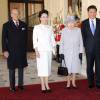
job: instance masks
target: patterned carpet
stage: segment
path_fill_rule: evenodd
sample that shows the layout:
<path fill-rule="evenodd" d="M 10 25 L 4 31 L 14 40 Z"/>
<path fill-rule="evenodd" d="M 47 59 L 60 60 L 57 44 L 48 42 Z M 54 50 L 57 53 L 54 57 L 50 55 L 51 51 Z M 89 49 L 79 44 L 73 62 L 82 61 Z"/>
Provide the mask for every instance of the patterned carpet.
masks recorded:
<path fill-rule="evenodd" d="M 29 67 L 25 68 L 24 77 L 24 84 L 27 85 L 32 84 L 36 84 L 40 82 L 39 78 L 37 76 L 37 70 L 36 65 L 35 54 L 33 53 L 29 53 L 27 54 L 28 62 L 28 66 Z M 0 87 L 5 87 L 9 86 L 9 82 L 8 71 L 6 61 L 3 56 L 0 56 Z M 58 63 L 57 62 L 53 60 L 52 65 L 52 74 L 49 79 L 49 82 L 53 82 L 64 81 L 66 80 L 66 77 L 58 76 L 57 73 Z M 82 75 L 77 75 L 77 79 L 82 79 L 87 78 Z M 16 84 L 17 82 L 17 69 L 16 71 Z"/>

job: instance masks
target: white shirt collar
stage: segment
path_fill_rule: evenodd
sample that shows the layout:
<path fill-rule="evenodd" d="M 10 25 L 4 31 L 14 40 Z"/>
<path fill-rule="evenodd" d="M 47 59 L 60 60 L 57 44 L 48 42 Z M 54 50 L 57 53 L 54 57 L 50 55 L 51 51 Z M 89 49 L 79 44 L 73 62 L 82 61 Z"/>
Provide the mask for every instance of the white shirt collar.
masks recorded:
<path fill-rule="evenodd" d="M 96 21 L 96 18 L 92 19 L 89 18 L 89 21 Z"/>
<path fill-rule="evenodd" d="M 13 21 L 16 26 L 16 21 L 14 19 Z M 19 25 L 19 20 L 18 23 Z"/>

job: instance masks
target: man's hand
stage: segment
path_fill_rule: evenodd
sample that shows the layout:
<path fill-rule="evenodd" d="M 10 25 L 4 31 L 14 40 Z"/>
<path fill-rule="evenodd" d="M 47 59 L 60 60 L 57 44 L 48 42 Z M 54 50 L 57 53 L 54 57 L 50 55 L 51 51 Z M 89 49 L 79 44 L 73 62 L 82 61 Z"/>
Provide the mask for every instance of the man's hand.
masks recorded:
<path fill-rule="evenodd" d="M 5 58 L 8 58 L 9 56 L 8 50 L 7 52 L 6 50 L 3 54 Z"/>

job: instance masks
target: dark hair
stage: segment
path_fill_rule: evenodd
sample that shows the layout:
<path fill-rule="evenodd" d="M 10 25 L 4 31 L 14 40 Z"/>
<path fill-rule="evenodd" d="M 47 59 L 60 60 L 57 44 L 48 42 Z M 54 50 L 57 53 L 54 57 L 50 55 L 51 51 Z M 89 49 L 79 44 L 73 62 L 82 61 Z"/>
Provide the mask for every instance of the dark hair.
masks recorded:
<path fill-rule="evenodd" d="M 90 5 L 87 9 L 88 12 L 90 9 L 95 9 L 97 12 L 97 7 L 95 5 Z"/>
<path fill-rule="evenodd" d="M 41 14 L 45 14 L 44 13 L 48 15 L 49 15 L 49 12 L 46 10 L 44 9 L 40 11 L 39 14 L 39 18 L 43 15 Z"/>

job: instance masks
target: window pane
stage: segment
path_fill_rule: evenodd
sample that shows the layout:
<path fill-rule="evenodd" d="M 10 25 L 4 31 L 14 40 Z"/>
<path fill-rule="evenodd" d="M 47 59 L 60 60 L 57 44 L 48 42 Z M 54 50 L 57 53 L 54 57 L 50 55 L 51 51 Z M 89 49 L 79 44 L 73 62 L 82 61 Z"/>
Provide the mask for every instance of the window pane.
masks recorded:
<path fill-rule="evenodd" d="M 42 4 L 35 4 L 29 3 L 28 6 L 28 12 L 29 26 L 31 27 L 39 23 L 38 14 L 40 10 L 41 12 L 42 6 Z"/>
<path fill-rule="evenodd" d="M 24 21 L 24 23 L 26 18 L 25 17 L 25 3 L 10 3 L 10 10 L 14 8 L 18 8 L 20 12 L 20 20 Z"/>

